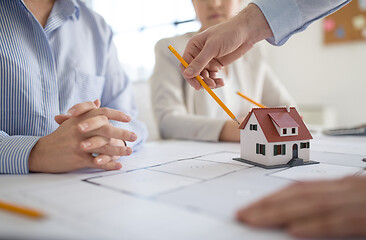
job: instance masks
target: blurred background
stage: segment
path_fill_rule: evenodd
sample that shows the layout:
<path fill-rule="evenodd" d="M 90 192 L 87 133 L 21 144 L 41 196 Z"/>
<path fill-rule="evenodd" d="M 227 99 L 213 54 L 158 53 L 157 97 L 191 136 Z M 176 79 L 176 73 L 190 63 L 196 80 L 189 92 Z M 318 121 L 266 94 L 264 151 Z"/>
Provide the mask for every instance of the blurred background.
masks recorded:
<path fill-rule="evenodd" d="M 342 127 L 350 127 L 366 123 L 366 96 L 366 0 L 354 0 L 351 7 L 343 9 L 335 14 L 314 23 L 305 31 L 294 36 L 283 46 L 277 47 L 271 45 L 264 41 L 261 43 L 266 50 L 266 59 L 272 66 L 279 79 L 283 82 L 297 102 L 299 111 L 310 128 L 318 129 Z M 198 30 L 200 26 L 195 20 L 195 14 L 190 0 L 135 0 L 131 1 L 121 0 L 85 0 L 87 5 L 103 16 L 111 26 L 115 35 L 114 41 L 117 47 L 120 61 L 131 80 L 135 82 L 147 82 L 154 66 L 154 45 L 159 39 Z"/>

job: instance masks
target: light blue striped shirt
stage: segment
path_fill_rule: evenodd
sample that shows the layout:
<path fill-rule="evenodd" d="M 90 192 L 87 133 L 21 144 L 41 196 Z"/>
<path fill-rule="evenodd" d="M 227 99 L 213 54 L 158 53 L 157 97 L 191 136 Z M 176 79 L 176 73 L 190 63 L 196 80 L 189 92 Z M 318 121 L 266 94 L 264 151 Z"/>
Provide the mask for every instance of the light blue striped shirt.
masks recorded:
<path fill-rule="evenodd" d="M 136 111 L 130 82 L 121 68 L 115 47 L 112 41 L 112 32 L 101 17 L 89 9 L 81 2 L 77 0 L 60 0 L 56 1 L 45 27 L 43 28 L 21 0 L 0 0 L 0 143 L 0 173 L 15 174 L 28 174 L 28 157 L 31 150 L 41 136 L 47 135 L 54 131 L 59 125 L 54 121 L 54 116 L 65 112 L 75 104 L 100 98 L 103 107 L 117 109 L 130 115 L 133 120 L 129 123 L 113 123 L 123 128 L 135 132 L 138 136 L 137 142 L 130 145 L 135 149 L 148 137 L 145 125 L 136 120 Z"/>
<path fill-rule="evenodd" d="M 351 1 L 352 0 L 255 0 L 251 2 L 255 4 L 260 8 L 268 22 L 273 33 L 275 36 L 266 40 L 273 45 L 282 45 L 295 33 L 305 30 L 311 23 L 336 11 Z"/>

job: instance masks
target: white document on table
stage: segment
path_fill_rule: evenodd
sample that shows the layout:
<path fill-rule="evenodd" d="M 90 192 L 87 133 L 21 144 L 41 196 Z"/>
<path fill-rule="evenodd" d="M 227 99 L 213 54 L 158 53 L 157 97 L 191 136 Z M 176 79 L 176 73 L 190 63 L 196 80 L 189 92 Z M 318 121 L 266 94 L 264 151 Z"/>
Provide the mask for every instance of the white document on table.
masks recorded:
<path fill-rule="evenodd" d="M 246 166 L 250 167 L 251 165 L 235 160 L 232 159 L 234 158 L 238 158 L 240 157 L 240 153 L 232 152 L 219 152 L 217 153 L 205 155 L 197 158 L 195 159 L 210 161 L 224 163 L 239 165 Z"/>
<path fill-rule="evenodd" d="M 151 168 L 151 170 L 164 172 L 174 174 L 200 179 L 206 180 L 211 179 L 246 168 L 249 166 L 244 166 L 232 164 L 225 164 L 217 162 L 208 161 L 193 159 L 186 159 L 188 160 L 183 160 L 161 165 Z"/>
<path fill-rule="evenodd" d="M 366 156 L 366 137 L 356 136 L 325 136 L 322 135 L 314 137 L 311 143 L 311 150 L 315 151 L 326 152 L 340 153 L 347 154 L 361 155 Z"/>
<path fill-rule="evenodd" d="M 142 169 L 140 170 L 132 171 L 125 173 L 112 175 L 104 177 L 98 178 L 93 178 L 86 181 L 93 183 L 98 184 L 104 187 L 110 188 L 124 192 L 126 192 L 140 196 L 147 197 L 151 197 L 156 196 L 163 193 L 181 188 L 199 182 L 200 180 L 183 176 L 149 170 L 147 169 Z"/>
<path fill-rule="evenodd" d="M 361 174 L 363 172 L 363 168 L 346 166 L 341 165 L 327 164 L 320 163 L 318 164 L 309 165 L 293 167 L 284 170 L 280 170 L 268 176 L 277 177 L 298 181 L 317 180 L 328 180 L 340 178 L 357 174 Z"/>

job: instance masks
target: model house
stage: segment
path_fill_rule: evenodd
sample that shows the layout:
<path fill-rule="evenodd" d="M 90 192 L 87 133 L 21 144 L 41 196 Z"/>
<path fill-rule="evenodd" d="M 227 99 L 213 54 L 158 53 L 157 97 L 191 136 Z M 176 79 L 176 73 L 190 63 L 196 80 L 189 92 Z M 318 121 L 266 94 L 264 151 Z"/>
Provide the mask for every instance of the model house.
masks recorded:
<path fill-rule="evenodd" d="M 240 136 L 241 154 L 240 159 L 235 159 L 247 163 L 266 168 L 273 168 L 318 163 L 310 160 L 310 141 L 312 137 L 309 131 L 302 120 L 302 118 L 294 107 L 284 107 L 282 108 L 254 108 L 249 113 L 240 126 Z"/>

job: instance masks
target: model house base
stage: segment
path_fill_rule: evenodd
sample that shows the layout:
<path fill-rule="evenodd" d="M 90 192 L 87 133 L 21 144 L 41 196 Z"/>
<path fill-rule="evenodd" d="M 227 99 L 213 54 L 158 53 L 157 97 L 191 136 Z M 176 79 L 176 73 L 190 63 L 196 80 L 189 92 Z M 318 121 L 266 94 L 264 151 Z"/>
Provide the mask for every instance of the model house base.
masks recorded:
<path fill-rule="evenodd" d="M 290 167 L 306 165 L 317 164 L 320 162 L 310 160 L 305 162 L 304 163 L 303 159 L 298 159 L 300 158 L 290 160 L 287 164 L 268 165 L 260 164 L 262 163 L 255 162 L 248 160 L 240 158 L 233 158 L 233 160 L 239 161 L 244 163 L 267 169 L 272 169 Z"/>

